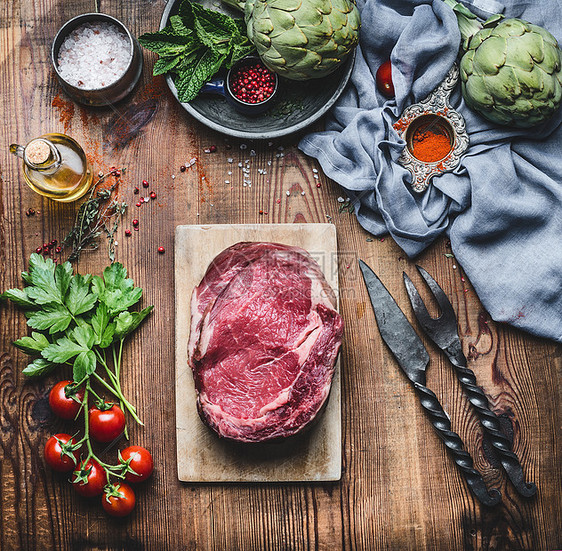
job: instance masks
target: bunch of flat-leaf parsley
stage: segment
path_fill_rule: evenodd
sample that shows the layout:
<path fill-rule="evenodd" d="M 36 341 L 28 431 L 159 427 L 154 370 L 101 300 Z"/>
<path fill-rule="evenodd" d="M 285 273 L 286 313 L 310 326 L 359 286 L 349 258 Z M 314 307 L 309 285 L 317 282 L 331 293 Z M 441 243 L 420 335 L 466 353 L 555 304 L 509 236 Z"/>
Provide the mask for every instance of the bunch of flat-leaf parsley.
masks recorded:
<path fill-rule="evenodd" d="M 220 12 L 206 9 L 195 2 L 184 0 L 180 6 L 178 14 L 170 17 L 170 24 L 159 32 L 145 34 L 138 38 L 142 45 L 160 56 L 154 67 L 153 75 L 158 75 L 170 72 L 175 75 L 174 81 L 180 102 L 189 102 L 195 98 L 203 86 L 222 68 L 229 69 L 235 63 L 253 51 L 254 47 L 250 42 L 246 34 L 245 25 L 243 19 L 234 19 Z"/>
<path fill-rule="evenodd" d="M 104 270 L 103 277 L 90 275 L 73 274 L 72 265 L 68 262 L 58 264 L 33 252 L 30 259 L 28 272 L 23 272 L 22 277 L 27 286 L 22 289 L 15 288 L 5 291 L 0 297 L 12 301 L 25 310 L 28 325 L 34 330 L 30 336 L 25 336 L 14 342 L 16 346 L 34 358 L 22 372 L 29 376 L 40 376 L 48 373 L 60 365 L 69 364 L 73 366 L 73 378 L 76 385 L 90 386 L 90 380 L 95 379 L 119 401 L 121 405 L 139 422 L 134 406 L 122 395 L 120 378 L 123 345 L 127 336 L 131 334 L 152 310 L 153 305 L 136 312 L 130 310 L 141 299 L 142 289 L 134 286 L 133 280 L 127 277 L 127 270 L 119 263 L 113 263 Z M 102 377 L 97 370 L 98 366 L 102 367 L 106 375 Z"/>
<path fill-rule="evenodd" d="M 93 440 L 102 443 L 104 447 L 124 434 L 128 438 L 124 409 L 138 422 L 142 424 L 133 405 L 124 397 L 121 387 L 121 370 L 123 346 L 126 337 L 133 332 L 152 310 L 152 306 L 137 311 L 131 310 L 141 299 L 143 289 L 135 287 L 121 263 L 113 263 L 105 269 L 102 276 L 73 274 L 71 262 L 56 264 L 53 260 L 34 253 L 30 258 L 28 271 L 21 274 L 26 285 L 23 289 L 11 289 L 3 293 L 0 298 L 9 299 L 24 309 L 32 332 L 14 342 L 16 346 L 34 358 L 23 371 L 28 376 L 41 376 L 62 365 L 72 365 L 73 381 L 65 380 L 58 382 L 49 393 L 49 403 L 54 414 L 66 420 L 77 419 L 83 410 L 84 435 L 60 433 L 51 436 L 45 444 L 44 457 L 48 466 L 59 472 L 73 472 L 71 481 L 76 492 L 85 497 L 92 497 L 102 494 L 102 506 L 111 515 L 122 516 L 131 512 L 135 503 L 134 492 L 126 482 L 139 482 L 149 476 L 153 468 L 153 460 L 149 451 L 136 445 L 119 452 L 116 464 L 106 463 L 95 450 Z M 111 393 L 111 402 L 99 395 Z M 99 394 L 100 386 L 105 391 Z"/>

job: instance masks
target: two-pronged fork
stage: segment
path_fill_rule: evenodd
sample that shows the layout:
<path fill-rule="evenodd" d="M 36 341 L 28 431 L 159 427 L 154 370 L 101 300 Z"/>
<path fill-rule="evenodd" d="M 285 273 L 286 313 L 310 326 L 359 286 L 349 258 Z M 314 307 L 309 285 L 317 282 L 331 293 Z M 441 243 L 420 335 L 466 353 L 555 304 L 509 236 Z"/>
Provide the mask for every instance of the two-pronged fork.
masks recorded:
<path fill-rule="evenodd" d="M 421 266 L 416 266 L 419 272 L 428 285 L 440 308 L 441 314 L 436 318 L 431 317 L 416 288 L 408 276 L 403 274 L 405 285 L 416 317 L 419 323 L 429 337 L 439 348 L 443 350 L 455 368 L 457 376 L 470 402 L 475 408 L 480 422 L 509 478 L 519 494 L 529 497 L 535 494 L 537 489 L 535 484 L 531 482 L 526 482 L 520 462 L 511 449 L 510 442 L 501 429 L 500 423 L 495 413 L 491 410 L 486 396 L 481 388 L 477 386 L 475 374 L 467 366 L 467 360 L 463 353 L 457 327 L 457 319 L 449 299 L 433 278 Z"/>

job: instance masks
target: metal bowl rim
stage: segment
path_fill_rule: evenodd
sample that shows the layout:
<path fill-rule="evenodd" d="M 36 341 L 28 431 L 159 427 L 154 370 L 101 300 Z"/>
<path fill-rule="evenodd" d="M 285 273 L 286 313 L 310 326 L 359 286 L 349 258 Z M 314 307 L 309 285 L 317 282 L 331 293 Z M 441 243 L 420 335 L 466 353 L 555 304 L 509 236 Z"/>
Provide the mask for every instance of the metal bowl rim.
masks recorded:
<path fill-rule="evenodd" d="M 70 89 L 78 91 L 82 93 L 92 93 L 105 91 L 118 84 L 121 80 L 130 70 L 134 62 L 135 46 L 135 39 L 126 26 L 119 19 L 104 13 L 90 12 L 75 16 L 64 23 L 54 37 L 51 48 L 51 61 L 54 69 L 57 75 Z M 124 31 L 128 38 L 130 51 L 130 61 L 123 73 L 118 79 L 106 86 L 98 88 L 92 88 L 84 89 L 71 84 L 60 74 L 56 57 L 60 48 L 60 44 L 55 55 L 55 47 L 60 35 L 62 38 L 61 45 L 65 38 L 83 22 L 81 21 L 93 16 L 103 21 L 111 22 L 117 25 L 120 29 Z"/>

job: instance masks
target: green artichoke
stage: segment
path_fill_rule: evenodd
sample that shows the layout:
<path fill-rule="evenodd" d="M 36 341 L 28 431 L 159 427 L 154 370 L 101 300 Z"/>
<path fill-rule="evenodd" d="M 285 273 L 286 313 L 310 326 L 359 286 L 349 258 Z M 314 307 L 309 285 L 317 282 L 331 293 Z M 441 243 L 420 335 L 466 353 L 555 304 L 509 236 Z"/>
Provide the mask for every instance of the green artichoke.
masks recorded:
<path fill-rule="evenodd" d="M 548 120 L 560 106 L 562 98 L 562 53 L 555 38 L 543 28 L 517 18 L 505 19 L 497 14 L 481 24 L 469 10 L 454 0 L 443 0 L 455 10 L 463 40 L 463 55 L 460 64 L 460 72 L 463 97 L 468 105 L 489 120 L 499 124 L 525 128 L 535 126 Z"/>
<path fill-rule="evenodd" d="M 360 14 L 353 0 L 222 0 L 226 4 L 244 11 L 248 37 L 253 42 L 262 61 L 271 70 L 289 79 L 300 80 L 323 77 L 335 71 L 349 55 L 358 43 L 360 24 Z"/>

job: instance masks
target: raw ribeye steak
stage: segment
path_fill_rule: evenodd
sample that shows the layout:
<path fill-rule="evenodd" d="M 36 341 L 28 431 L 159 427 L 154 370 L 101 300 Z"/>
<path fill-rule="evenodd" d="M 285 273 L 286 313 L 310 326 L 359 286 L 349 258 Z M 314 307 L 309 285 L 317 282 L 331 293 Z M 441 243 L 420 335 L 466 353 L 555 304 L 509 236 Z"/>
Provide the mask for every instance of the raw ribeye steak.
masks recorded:
<path fill-rule="evenodd" d="M 197 407 L 202 420 L 222 437 L 244 442 L 262 442 L 294 435 L 312 422 L 328 398 L 342 336 L 343 322 L 335 307 L 335 297 L 318 265 L 307 252 L 300 248 L 265 242 L 251 243 L 243 242 L 227 248 L 213 260 L 201 282 L 194 290 L 191 302 L 191 329 L 188 350 L 197 393 Z"/>

